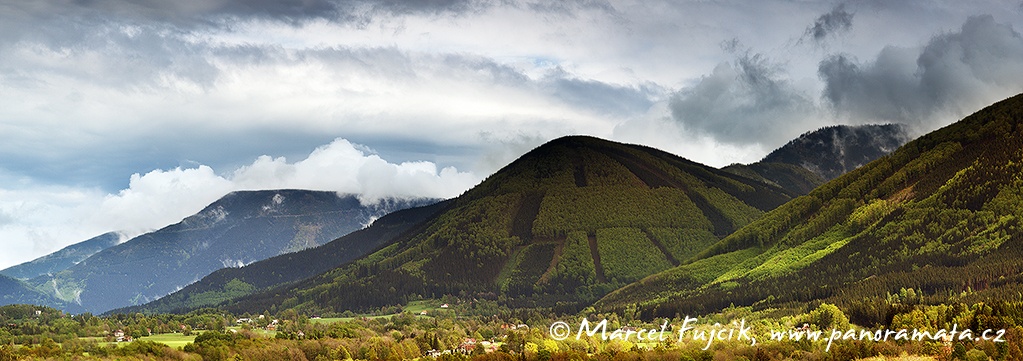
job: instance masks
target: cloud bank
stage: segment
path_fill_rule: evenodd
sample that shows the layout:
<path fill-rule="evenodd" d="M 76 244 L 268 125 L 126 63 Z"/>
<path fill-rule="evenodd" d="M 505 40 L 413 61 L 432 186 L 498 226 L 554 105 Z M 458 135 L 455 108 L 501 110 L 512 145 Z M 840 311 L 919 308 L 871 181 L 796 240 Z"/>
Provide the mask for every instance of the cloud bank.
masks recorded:
<path fill-rule="evenodd" d="M 832 55 L 820 63 L 819 74 L 825 85 L 823 96 L 839 115 L 854 122 L 899 122 L 911 125 L 918 133 L 931 130 L 967 115 L 992 102 L 1023 91 L 1023 37 L 1010 26 L 997 23 L 991 15 L 969 17 L 958 31 L 937 35 L 920 49 L 886 47 L 873 60 L 862 62 L 843 54 Z"/>
<path fill-rule="evenodd" d="M 757 143 L 765 152 L 806 131 L 832 124 L 856 124 L 901 123 L 909 126 L 911 133 L 920 135 L 946 125 L 998 100 L 1023 92 L 1023 38 L 1010 24 L 998 23 L 992 15 L 970 16 L 957 30 L 939 34 L 917 47 L 884 46 L 871 60 L 860 62 L 855 56 L 844 53 L 827 54 L 817 65 L 817 72 L 822 85 L 819 90 L 791 79 L 791 68 L 750 50 L 736 56 L 734 61 L 720 63 L 711 74 L 702 77 L 693 84 L 681 87 L 669 100 L 670 117 L 678 126 L 678 133 L 695 133 L 709 142 L 743 148 Z M 833 18 L 844 9 L 840 6 L 825 16 Z M 730 50 L 739 46 L 732 42 L 725 45 Z M 814 24 L 829 24 L 819 18 Z M 693 141 L 699 137 L 680 135 Z"/>
<path fill-rule="evenodd" d="M 670 100 L 670 110 L 672 118 L 681 124 L 684 130 L 706 136 L 723 143 L 736 145 L 745 144 L 769 144 L 783 142 L 819 123 L 821 115 L 810 93 L 798 88 L 786 78 L 780 65 L 773 63 L 761 54 L 752 54 L 747 52 L 738 57 L 733 63 L 722 63 L 715 67 L 713 73 L 702 78 L 694 85 L 679 90 Z"/>

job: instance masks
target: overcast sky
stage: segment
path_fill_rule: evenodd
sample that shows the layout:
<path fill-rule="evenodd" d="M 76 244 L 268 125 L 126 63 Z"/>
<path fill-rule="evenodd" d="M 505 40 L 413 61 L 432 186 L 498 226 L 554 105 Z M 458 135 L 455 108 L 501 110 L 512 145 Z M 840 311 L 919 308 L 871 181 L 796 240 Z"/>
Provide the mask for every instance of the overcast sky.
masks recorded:
<path fill-rule="evenodd" d="M 753 162 L 797 135 L 826 125 L 901 122 L 920 134 L 947 124 L 993 102 L 1023 91 L 1023 4 L 1019 1 L 734 1 L 302 0 L 0 0 L 0 250 L 0 268 L 22 262 L 107 231 L 118 230 L 134 235 L 179 221 L 230 191 L 242 189 L 309 188 L 362 194 L 367 203 L 384 196 L 454 197 L 527 150 L 561 135 L 584 134 L 657 147 L 712 166 Z"/>

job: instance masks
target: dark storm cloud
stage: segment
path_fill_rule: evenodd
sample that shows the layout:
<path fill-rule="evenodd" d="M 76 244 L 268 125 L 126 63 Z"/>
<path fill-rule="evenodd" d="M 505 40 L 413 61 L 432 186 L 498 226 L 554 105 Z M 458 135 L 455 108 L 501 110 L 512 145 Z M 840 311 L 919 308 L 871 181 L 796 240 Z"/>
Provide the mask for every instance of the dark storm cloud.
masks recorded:
<path fill-rule="evenodd" d="M 336 3 L 326 0 L 216 0 L 212 1 L 196 0 L 174 1 L 146 0 L 81 0 L 76 2 L 79 6 L 124 14 L 129 13 L 141 14 L 149 19 L 156 20 L 178 22 L 200 19 L 206 17 L 228 16 L 249 17 L 263 17 L 272 19 L 296 22 L 306 19 L 315 18 L 337 18 L 343 15 Z"/>
<path fill-rule="evenodd" d="M 496 1 L 472 0 L 378 0 L 374 1 L 364 1 L 377 11 L 395 14 L 429 14 L 452 13 L 466 13 L 479 11 L 490 6 L 495 5 Z"/>
<path fill-rule="evenodd" d="M 582 9 L 594 9 L 602 11 L 609 14 L 616 14 L 617 12 L 613 5 L 606 1 L 598 0 L 568 0 L 564 1 L 535 1 L 527 3 L 526 7 L 538 13 L 545 14 L 571 15 Z"/>
<path fill-rule="evenodd" d="M 720 142 L 735 144 L 749 144 L 753 143 L 772 144 L 781 142 L 808 129 L 808 120 L 814 118 L 816 107 L 810 97 L 797 89 L 782 76 L 780 65 L 773 63 L 763 55 L 747 53 L 739 57 L 733 64 L 725 63 L 719 64 L 710 75 L 703 77 L 697 84 L 680 90 L 670 99 L 670 108 L 673 119 L 682 123 L 685 129 L 712 136 Z"/>
<path fill-rule="evenodd" d="M 852 27 L 852 22 L 854 14 L 847 11 L 844 3 L 838 5 L 829 12 L 818 17 L 812 25 L 808 26 L 804 34 L 804 39 L 809 38 L 817 42 L 821 42 L 825 40 L 830 36 L 838 35 L 836 34 L 849 31 Z"/>
<path fill-rule="evenodd" d="M 644 112 L 654 103 L 654 99 L 663 93 L 663 89 L 655 85 L 627 86 L 586 79 L 580 79 L 560 68 L 556 68 L 541 78 L 534 80 L 513 67 L 499 63 L 489 58 L 455 54 L 450 54 L 443 57 L 442 63 L 446 68 L 459 69 L 486 82 L 499 85 L 526 89 L 547 95 L 568 105 L 606 115 L 623 116 Z M 461 71 L 451 74 L 455 77 Z M 404 67 L 390 67 L 399 69 Z"/>
<path fill-rule="evenodd" d="M 884 48 L 874 60 L 862 63 L 847 55 L 834 55 L 819 63 L 819 75 L 825 83 L 823 98 L 840 113 L 861 121 L 897 121 L 923 126 L 924 130 L 933 128 L 931 123 L 948 121 L 940 116 L 946 114 L 957 117 L 967 114 L 984 105 L 1023 91 L 1023 38 L 1009 25 L 996 23 L 992 15 L 969 17 L 959 31 L 935 36 L 923 49 Z"/>
<path fill-rule="evenodd" d="M 495 5 L 496 1 L 482 0 L 342 0 L 337 1 L 327 0 L 183 0 L 173 1 L 151 0 L 46 0 L 28 3 L 24 2 L 13 2 L 3 7 L 20 13 L 17 17 L 40 19 L 55 16 L 59 17 L 70 15 L 80 18 L 104 19 L 112 17 L 137 21 L 156 21 L 184 25 L 223 23 L 227 25 L 234 19 L 261 18 L 297 24 L 310 20 L 319 19 L 349 23 L 364 24 L 379 15 L 444 14 L 460 14 L 474 12 Z"/>
<path fill-rule="evenodd" d="M 26 33 L 5 44 L 0 40 L 0 78 L 18 80 L 16 85 L 29 87 L 47 82 L 39 74 L 47 74 L 120 90 L 146 90 L 161 86 L 170 78 L 202 88 L 209 88 L 218 75 L 218 69 L 209 62 L 207 44 L 190 41 L 162 26 L 135 26 L 111 24 L 105 24 L 83 31 L 75 26 L 53 25 L 40 32 Z"/>

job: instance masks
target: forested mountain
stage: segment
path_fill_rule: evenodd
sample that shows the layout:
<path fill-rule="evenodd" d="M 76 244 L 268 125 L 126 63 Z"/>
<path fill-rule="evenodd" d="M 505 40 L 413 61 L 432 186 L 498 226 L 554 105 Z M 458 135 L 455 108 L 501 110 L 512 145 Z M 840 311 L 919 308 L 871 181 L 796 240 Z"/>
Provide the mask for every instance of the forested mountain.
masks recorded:
<path fill-rule="evenodd" d="M 747 165 L 739 164 L 733 164 L 722 168 L 722 170 L 745 177 L 781 187 L 794 193 L 800 195 L 806 194 L 825 182 L 823 178 L 800 165 L 796 165 L 783 163 L 772 163 L 758 162 Z"/>
<path fill-rule="evenodd" d="M 765 307 L 800 305 L 819 300 L 834 303 L 846 310 L 853 322 L 861 325 L 886 324 L 895 311 L 914 303 L 971 302 L 1018 298 L 1023 286 L 1023 98 L 1021 94 L 990 106 L 958 122 L 914 140 L 890 154 L 838 178 L 774 210 L 700 253 L 680 266 L 615 291 L 597 303 L 598 310 L 636 309 L 646 317 L 712 312 L 731 305 Z"/>
<path fill-rule="evenodd" d="M 443 201 L 434 204 L 395 211 L 376 220 L 368 227 L 351 233 L 321 246 L 273 257 L 238 268 L 223 268 L 180 290 L 150 303 L 113 311 L 125 313 L 145 312 L 150 313 L 182 313 L 204 307 L 208 307 L 270 287 L 296 282 L 327 271 L 376 250 L 387 241 L 416 230 L 415 226 L 444 209 L 450 202 Z"/>
<path fill-rule="evenodd" d="M 107 248 L 118 244 L 121 240 L 121 235 L 115 232 L 109 232 L 69 246 L 68 246 L 50 254 L 38 258 L 0 271 L 0 274 L 19 279 L 25 280 L 62 271 Z"/>
<path fill-rule="evenodd" d="M 396 238 L 380 250 L 357 261 L 299 283 L 248 296 L 230 304 L 228 309 L 258 311 L 276 308 L 293 308 L 309 312 L 326 312 L 368 308 L 402 303 L 418 297 L 439 297 L 446 294 L 499 298 L 510 307 L 563 306 L 567 309 L 587 303 L 620 286 L 678 264 L 771 209 L 795 197 L 795 192 L 699 164 L 652 148 L 617 143 L 584 136 L 558 138 L 527 153 L 456 199 L 440 214 L 427 220 L 416 232 Z"/>
<path fill-rule="evenodd" d="M 234 192 L 212 203 L 200 212 L 177 223 L 108 248 L 65 270 L 50 276 L 39 276 L 28 282 L 35 287 L 66 301 L 78 303 L 90 312 L 99 313 L 115 308 L 148 302 L 180 289 L 221 268 L 237 267 L 273 256 L 317 246 L 362 227 L 378 217 L 396 210 L 433 201 L 382 201 L 377 205 L 363 206 L 356 196 L 324 192 L 296 190 Z"/>
<path fill-rule="evenodd" d="M 883 125 L 864 125 L 856 126 L 840 125 L 825 127 L 815 131 L 807 132 L 770 153 L 760 163 L 780 163 L 796 165 L 805 168 L 827 181 L 833 179 L 892 152 L 910 140 L 904 126 L 897 124 L 887 124 Z"/>
<path fill-rule="evenodd" d="M 909 138 L 904 126 L 895 124 L 854 126 L 840 125 L 826 127 L 805 133 L 772 152 L 760 161 L 749 165 L 735 164 L 728 166 L 723 169 L 737 174 L 771 183 L 801 194 L 806 194 L 823 183 L 888 154 L 907 142 Z"/>

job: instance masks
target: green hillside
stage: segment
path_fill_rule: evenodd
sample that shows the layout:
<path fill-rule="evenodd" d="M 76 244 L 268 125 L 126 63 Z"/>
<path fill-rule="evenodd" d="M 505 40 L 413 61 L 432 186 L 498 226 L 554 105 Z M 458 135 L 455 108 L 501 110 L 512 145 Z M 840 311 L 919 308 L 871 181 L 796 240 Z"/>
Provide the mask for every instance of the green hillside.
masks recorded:
<path fill-rule="evenodd" d="M 753 179 L 776 185 L 802 195 L 808 193 L 825 182 L 825 179 L 800 165 L 789 164 L 785 163 L 763 162 L 758 162 L 747 165 L 735 164 L 722 168 L 722 170 Z"/>
<path fill-rule="evenodd" d="M 724 236 L 759 218 L 763 213 L 795 197 L 795 192 L 702 165 L 651 148 L 616 143 L 589 137 L 575 136 L 561 138 L 536 148 L 453 201 L 447 210 L 424 224 L 421 231 L 399 239 L 363 259 L 297 284 L 246 297 L 228 306 L 234 310 L 255 310 L 291 308 L 312 312 L 330 312 L 401 304 L 415 299 L 454 295 L 491 297 L 513 307 L 563 307 L 570 309 L 590 302 L 620 286 L 679 264 Z"/>
<path fill-rule="evenodd" d="M 22 281 L 0 274 L 0 305 L 25 304 L 39 305 L 51 307 L 59 307 L 67 310 L 70 312 L 81 312 L 85 310 L 73 303 L 67 302 L 48 295 L 33 288 Z"/>
<path fill-rule="evenodd" d="M 995 299 L 1019 299 L 1023 267 L 1023 144 L 1023 94 L 988 107 L 956 123 L 910 142 L 893 153 L 836 179 L 776 209 L 705 250 L 685 264 L 647 278 L 612 293 L 597 303 L 597 309 L 622 309 L 636 307 L 646 317 L 718 311 L 730 305 L 763 307 L 785 305 L 802 305 L 819 299 L 840 305 L 857 324 L 886 324 L 900 303 L 898 294 L 913 293 L 915 302 L 985 301 Z"/>

